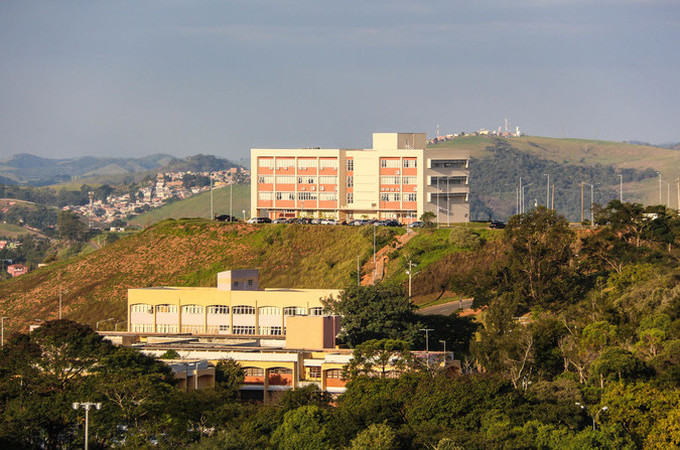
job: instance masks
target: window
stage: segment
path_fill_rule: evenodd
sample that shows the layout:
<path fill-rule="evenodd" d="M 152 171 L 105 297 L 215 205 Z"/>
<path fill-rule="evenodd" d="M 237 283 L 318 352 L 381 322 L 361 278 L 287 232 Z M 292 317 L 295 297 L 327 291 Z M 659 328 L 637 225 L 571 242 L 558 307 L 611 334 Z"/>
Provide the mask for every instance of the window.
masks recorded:
<path fill-rule="evenodd" d="M 212 305 L 207 307 L 207 313 L 210 314 L 229 314 L 229 307 L 224 305 Z"/>
<path fill-rule="evenodd" d="M 258 176 L 258 183 L 263 184 L 270 184 L 274 182 L 274 177 L 272 176 Z"/>
<path fill-rule="evenodd" d="M 327 378 L 332 379 L 342 379 L 342 370 L 340 369 L 330 369 L 326 371 Z"/>
<path fill-rule="evenodd" d="M 260 158 L 262 157 L 258 158 L 258 167 L 269 168 L 273 168 L 274 166 L 274 159 L 272 158 Z"/>
<path fill-rule="evenodd" d="M 298 184 L 316 184 L 316 177 L 310 176 L 302 176 L 298 177 Z"/>
<path fill-rule="evenodd" d="M 260 307 L 259 310 L 259 314 L 262 315 L 275 315 L 280 316 L 281 314 L 281 310 L 279 307 L 271 306 L 266 306 L 264 307 Z"/>
<path fill-rule="evenodd" d="M 314 192 L 298 192 L 298 200 L 317 200 L 317 194 Z"/>
<path fill-rule="evenodd" d="M 347 176 L 346 180 L 347 182 L 347 187 L 353 187 L 353 176 Z"/>
<path fill-rule="evenodd" d="M 387 159 L 383 158 L 380 160 L 380 164 L 382 168 L 399 168 L 400 166 L 400 160 L 398 159 Z"/>
<path fill-rule="evenodd" d="M 467 160 L 461 159 L 456 160 L 453 159 L 449 160 L 431 160 L 431 168 L 467 168 Z"/>
<path fill-rule="evenodd" d="M 317 162 L 316 158 L 299 158 L 298 161 L 298 169 L 316 168 L 317 164 Z"/>
<path fill-rule="evenodd" d="M 320 193 L 319 196 L 319 200 L 324 201 L 337 201 L 337 194 L 335 193 Z"/>
<path fill-rule="evenodd" d="M 274 335 L 278 336 L 282 335 L 282 327 L 278 326 L 261 326 L 260 329 L 260 333 L 258 334 L 265 335 Z"/>
<path fill-rule="evenodd" d="M 157 324 L 156 327 L 156 332 L 159 333 L 177 333 L 178 331 L 178 325 L 174 324 Z"/>
<path fill-rule="evenodd" d="M 234 281 L 233 284 L 234 287 L 239 287 L 239 283 L 238 281 Z"/>
<path fill-rule="evenodd" d="M 153 312 L 153 308 L 151 305 L 147 304 L 135 304 L 131 305 L 130 310 L 133 313 L 149 313 L 149 314 Z"/>
<path fill-rule="evenodd" d="M 274 193 L 272 192 L 258 192 L 258 199 L 261 200 L 272 200 L 274 197 Z"/>
<path fill-rule="evenodd" d="M 417 183 L 416 178 L 417 177 L 410 176 L 406 176 L 402 178 L 402 184 L 407 185 L 414 185 Z"/>
<path fill-rule="evenodd" d="M 182 306 L 182 313 L 185 314 L 202 314 L 204 310 L 202 306 L 198 305 L 186 305 Z"/>
<path fill-rule="evenodd" d="M 321 379 L 321 367 L 308 367 L 309 373 L 309 378 Z"/>
<path fill-rule="evenodd" d="M 153 332 L 153 324 L 132 324 L 131 328 L 131 332 L 145 333 L 149 333 Z"/>
<path fill-rule="evenodd" d="M 279 169 L 287 169 L 293 167 L 294 167 L 294 159 L 292 158 L 277 158 L 276 161 L 276 168 Z"/>
<path fill-rule="evenodd" d="M 233 314 L 250 315 L 255 314 L 255 307 L 251 306 L 238 305 L 240 306 L 235 306 L 232 308 Z"/>
<path fill-rule="evenodd" d="M 276 200 L 295 200 L 295 196 L 294 192 L 276 192 Z"/>
<path fill-rule="evenodd" d="M 294 184 L 295 177 L 292 175 L 285 175 L 281 176 L 277 176 L 276 179 L 276 183 L 279 184 Z"/>
<path fill-rule="evenodd" d="M 255 327 L 253 326 L 234 326 L 233 329 L 233 334 L 238 335 L 254 335 L 255 333 Z"/>
<path fill-rule="evenodd" d="M 401 178 L 398 176 L 382 176 L 381 178 L 380 176 L 380 181 L 381 185 L 400 185 L 401 183 Z"/>
<path fill-rule="evenodd" d="M 320 168 L 328 168 L 337 169 L 338 165 L 337 160 L 336 158 L 323 158 L 319 160 L 319 164 Z"/>
<path fill-rule="evenodd" d="M 253 281 L 254 280 L 250 279 L 248 281 L 248 286 L 252 286 L 253 285 Z"/>
<path fill-rule="evenodd" d="M 157 305 L 156 308 L 156 312 L 159 313 L 177 313 L 179 308 L 175 305 L 163 304 L 161 305 Z"/>
<path fill-rule="evenodd" d="M 320 176 L 319 179 L 319 184 L 337 184 L 337 177 L 335 176 Z"/>
<path fill-rule="evenodd" d="M 417 167 L 417 159 L 404 159 L 403 162 L 403 167 L 406 168 L 413 168 Z"/>
<path fill-rule="evenodd" d="M 248 367 L 243 369 L 244 375 L 247 377 L 263 377 L 264 375 L 264 369 L 252 367 Z"/>
<path fill-rule="evenodd" d="M 269 369 L 269 374 L 289 375 L 293 374 L 292 373 L 292 370 L 287 368 L 281 367 L 275 367 L 277 368 L 273 368 Z"/>
<path fill-rule="evenodd" d="M 306 309 L 303 307 L 298 307 L 292 306 L 294 307 L 287 307 L 283 308 L 284 315 L 287 316 L 302 316 L 306 315 Z"/>
<path fill-rule="evenodd" d="M 417 201 L 417 194 L 415 193 L 405 193 L 404 196 L 404 201 L 409 202 L 413 202 Z"/>
<path fill-rule="evenodd" d="M 229 332 L 230 325 L 219 325 L 219 332 Z"/>
<path fill-rule="evenodd" d="M 347 171 L 353 171 L 354 169 L 353 159 L 347 159 L 346 163 L 347 167 Z"/>
<path fill-rule="evenodd" d="M 348 192 L 347 195 L 347 204 L 349 205 L 353 203 L 354 203 L 354 193 L 350 192 Z"/>
<path fill-rule="evenodd" d="M 398 193 L 381 193 L 380 196 L 380 201 L 385 202 L 396 202 L 400 201 L 400 194 Z"/>
<path fill-rule="evenodd" d="M 309 315 L 312 316 L 322 316 L 324 313 L 324 308 L 322 307 L 313 307 L 309 309 Z"/>

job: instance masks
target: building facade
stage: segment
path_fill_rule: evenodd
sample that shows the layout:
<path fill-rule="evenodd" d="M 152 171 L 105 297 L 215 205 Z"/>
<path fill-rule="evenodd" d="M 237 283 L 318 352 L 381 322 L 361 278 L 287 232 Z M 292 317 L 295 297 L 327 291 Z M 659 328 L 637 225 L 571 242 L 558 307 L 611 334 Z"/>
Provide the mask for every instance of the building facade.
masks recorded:
<path fill-rule="evenodd" d="M 160 287 L 133 289 L 128 289 L 128 331 L 132 333 L 153 334 L 239 335 L 282 336 L 286 334 L 287 318 L 293 316 L 324 316 L 324 311 L 320 299 L 332 296 L 337 297 L 341 291 L 330 289 L 259 289 L 259 273 L 257 269 L 225 271 L 218 274 L 216 288 L 202 287 Z"/>
<path fill-rule="evenodd" d="M 468 222 L 469 218 L 469 150 L 453 148 L 426 148 L 426 137 L 424 133 L 373 133 L 373 149 L 251 149 L 251 215 L 275 218 L 309 217 L 348 220 L 365 218 L 374 219 L 394 219 L 404 223 L 415 221 L 426 212 L 434 213 L 438 223 Z"/>

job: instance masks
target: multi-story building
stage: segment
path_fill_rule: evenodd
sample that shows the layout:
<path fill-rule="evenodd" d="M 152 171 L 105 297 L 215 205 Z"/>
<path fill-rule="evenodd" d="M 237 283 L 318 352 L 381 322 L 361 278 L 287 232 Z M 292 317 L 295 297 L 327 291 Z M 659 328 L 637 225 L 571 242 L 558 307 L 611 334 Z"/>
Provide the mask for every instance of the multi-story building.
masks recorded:
<path fill-rule="evenodd" d="M 251 149 L 251 216 L 284 217 L 323 217 L 347 220 L 364 218 L 379 219 L 395 219 L 404 223 L 415 221 L 426 212 L 434 213 L 438 223 L 468 222 L 469 218 L 469 150 L 461 148 L 426 148 L 426 137 L 424 133 L 374 133 L 372 149 Z"/>
<path fill-rule="evenodd" d="M 128 289 L 128 332 L 144 334 L 173 334 L 285 336 L 287 319 L 292 316 L 324 316 L 324 310 L 320 299 L 332 296 L 337 298 L 341 291 L 333 289 L 259 289 L 259 271 L 256 269 L 227 271 L 218 273 L 216 288 L 204 287 L 161 287 Z"/>

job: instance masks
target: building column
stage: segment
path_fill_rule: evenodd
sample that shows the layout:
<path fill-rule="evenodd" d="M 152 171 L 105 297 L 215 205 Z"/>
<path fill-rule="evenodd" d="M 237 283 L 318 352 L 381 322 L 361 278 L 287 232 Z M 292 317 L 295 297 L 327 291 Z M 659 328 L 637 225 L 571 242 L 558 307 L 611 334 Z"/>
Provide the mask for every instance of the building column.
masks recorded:
<path fill-rule="evenodd" d="M 265 405 L 269 403 L 269 393 L 268 389 L 269 385 L 269 369 L 265 367 L 264 371 L 263 386 L 263 402 Z"/>

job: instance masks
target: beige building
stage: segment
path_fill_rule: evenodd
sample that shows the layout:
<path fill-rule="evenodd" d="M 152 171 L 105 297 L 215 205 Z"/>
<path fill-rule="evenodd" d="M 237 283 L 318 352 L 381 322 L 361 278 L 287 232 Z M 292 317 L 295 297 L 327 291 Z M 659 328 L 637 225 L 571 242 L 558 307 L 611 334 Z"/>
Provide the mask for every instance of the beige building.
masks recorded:
<path fill-rule="evenodd" d="M 324 316 L 321 300 L 330 296 L 339 297 L 340 290 L 329 289 L 259 289 L 259 270 L 233 270 L 219 273 L 216 288 L 202 287 L 161 287 L 132 289 L 128 289 L 128 331 L 132 333 L 149 334 L 180 334 L 285 336 L 286 332 L 287 318 L 294 316 Z"/>
<path fill-rule="evenodd" d="M 438 223 L 469 222 L 469 150 L 446 148 L 426 149 L 426 137 L 424 133 L 373 133 L 373 149 L 251 149 L 251 216 L 284 217 L 321 217 L 347 220 L 364 218 L 379 219 L 395 219 L 404 223 L 415 221 L 425 212 L 433 212 Z"/>

